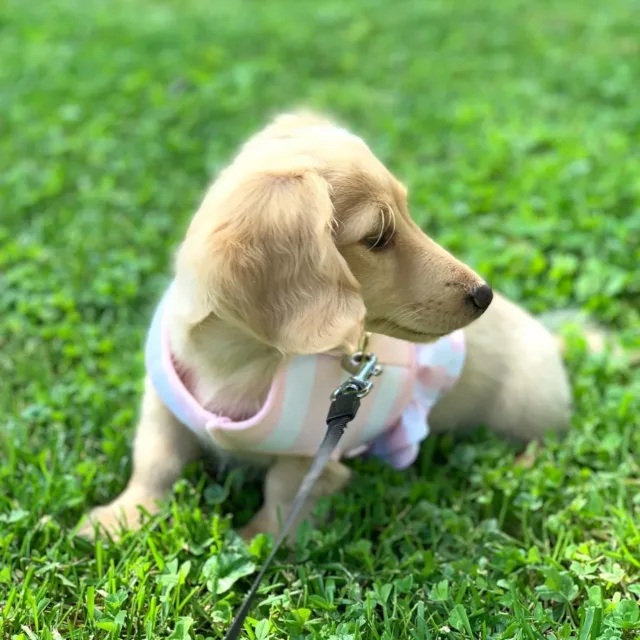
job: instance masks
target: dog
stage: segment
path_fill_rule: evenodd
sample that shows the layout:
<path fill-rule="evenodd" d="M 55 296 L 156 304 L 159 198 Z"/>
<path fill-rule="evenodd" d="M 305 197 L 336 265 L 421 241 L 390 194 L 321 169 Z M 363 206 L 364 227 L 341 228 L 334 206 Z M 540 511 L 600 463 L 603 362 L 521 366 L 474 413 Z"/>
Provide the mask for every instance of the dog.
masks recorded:
<path fill-rule="evenodd" d="M 141 525 L 141 509 L 153 515 L 187 464 L 212 449 L 218 458 L 230 458 L 266 468 L 263 506 L 239 533 L 247 540 L 259 533 L 277 534 L 323 433 L 329 396 L 316 385 L 319 368 L 335 378 L 340 354 L 355 353 L 364 331 L 371 333 L 371 350 L 386 353 L 388 361 L 376 386 L 388 377 L 402 396 L 402 380 L 412 380 L 421 404 L 407 392 L 405 406 L 386 410 L 394 430 L 385 440 L 385 425 L 375 427 L 374 449 L 403 469 L 414 460 L 420 440 L 430 433 L 452 432 L 484 425 L 504 437 L 528 442 L 551 430 L 562 433 L 570 427 L 572 396 L 558 339 L 532 315 L 490 288 L 480 276 L 428 237 L 410 217 L 406 189 L 358 136 L 323 116 L 305 111 L 281 114 L 249 139 L 210 186 L 176 254 L 174 278 L 157 310 L 147 344 L 147 372 L 133 451 L 133 472 L 125 491 L 110 504 L 93 509 L 78 531 L 90 537 L 98 530 L 116 537 L 123 528 L 134 529 Z M 305 423 L 306 437 L 284 432 L 284 453 L 270 441 L 272 427 L 257 418 L 283 386 L 304 384 L 304 389 L 292 392 L 297 403 L 305 395 L 303 415 L 289 414 L 282 429 Z M 342 453 L 329 462 L 297 521 L 310 517 L 317 500 L 343 489 L 351 476 Z M 366 436 L 377 400 L 363 400 L 364 423 L 356 427 L 349 447 L 367 450 Z M 419 369 L 444 381 L 430 396 L 433 379 L 419 381 Z M 439 365 L 428 364 L 435 352 Z"/>

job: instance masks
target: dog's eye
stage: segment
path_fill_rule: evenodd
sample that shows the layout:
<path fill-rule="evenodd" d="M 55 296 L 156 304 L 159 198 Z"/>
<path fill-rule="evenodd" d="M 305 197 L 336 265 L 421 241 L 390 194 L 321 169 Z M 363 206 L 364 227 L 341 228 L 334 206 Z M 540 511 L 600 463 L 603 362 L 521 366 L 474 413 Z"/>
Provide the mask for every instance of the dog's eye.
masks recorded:
<path fill-rule="evenodd" d="M 381 231 L 378 235 L 365 237 L 362 242 L 368 249 L 373 250 L 382 250 L 389 247 L 393 234 L 391 229 Z"/>
<path fill-rule="evenodd" d="M 388 204 L 380 203 L 379 205 L 380 225 L 376 234 L 365 237 L 362 242 L 369 250 L 380 251 L 390 247 L 392 242 L 395 231 L 395 218 L 392 209 Z"/>

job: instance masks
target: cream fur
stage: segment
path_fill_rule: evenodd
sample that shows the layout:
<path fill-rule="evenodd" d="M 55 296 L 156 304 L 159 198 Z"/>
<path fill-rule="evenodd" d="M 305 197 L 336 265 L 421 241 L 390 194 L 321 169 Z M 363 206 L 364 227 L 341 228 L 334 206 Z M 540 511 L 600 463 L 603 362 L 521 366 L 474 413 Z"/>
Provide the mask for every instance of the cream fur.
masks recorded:
<path fill-rule="evenodd" d="M 293 355 L 337 349 L 353 351 L 363 328 L 416 342 L 429 342 L 464 326 L 468 348 L 467 362 L 459 383 L 434 409 L 429 420 L 434 431 L 445 432 L 485 424 L 500 434 L 525 440 L 540 437 L 546 429 L 565 430 L 569 425 L 572 398 L 557 341 L 536 319 L 497 293 L 486 313 L 469 301 L 474 288 L 484 284 L 479 276 L 424 234 L 410 218 L 406 190 L 358 137 L 315 114 L 283 115 L 248 141 L 231 164 L 215 180 L 194 217 L 176 257 L 174 298 L 166 307 L 177 310 L 168 318 L 170 339 L 177 360 L 193 380 L 195 397 L 211 410 L 237 419 L 252 415 L 262 405 L 275 371 Z M 120 525 L 139 527 L 139 506 L 152 513 L 188 463 L 203 453 L 199 442 L 163 406 L 147 380 L 134 447 L 133 474 L 125 491 L 109 505 L 93 510 L 79 532 L 90 537 L 96 525 L 116 535 Z M 310 461 L 306 459 L 254 459 L 250 461 L 267 466 L 264 506 L 242 533 L 247 539 L 258 532 L 277 532 L 278 513 L 285 514 Z M 317 498 L 339 491 L 349 480 L 349 470 L 342 463 L 330 463 L 304 513 L 310 514 Z"/>

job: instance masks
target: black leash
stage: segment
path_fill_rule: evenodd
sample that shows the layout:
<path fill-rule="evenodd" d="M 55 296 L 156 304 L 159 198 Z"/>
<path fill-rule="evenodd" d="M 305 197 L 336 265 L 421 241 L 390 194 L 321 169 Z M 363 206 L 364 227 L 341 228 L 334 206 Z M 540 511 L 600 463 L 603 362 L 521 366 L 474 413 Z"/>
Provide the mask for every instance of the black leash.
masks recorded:
<path fill-rule="evenodd" d="M 348 425 L 355 417 L 360 406 L 360 400 L 368 394 L 373 385 L 370 377 L 379 375 L 382 371 L 375 355 L 360 351 L 353 355 L 348 363 L 353 374 L 333 392 L 326 421 L 327 431 L 309 470 L 302 482 L 283 527 L 270 553 L 225 636 L 223 640 L 235 640 L 239 638 L 253 599 L 271 563 L 293 524 L 310 491 L 323 470 Z"/>

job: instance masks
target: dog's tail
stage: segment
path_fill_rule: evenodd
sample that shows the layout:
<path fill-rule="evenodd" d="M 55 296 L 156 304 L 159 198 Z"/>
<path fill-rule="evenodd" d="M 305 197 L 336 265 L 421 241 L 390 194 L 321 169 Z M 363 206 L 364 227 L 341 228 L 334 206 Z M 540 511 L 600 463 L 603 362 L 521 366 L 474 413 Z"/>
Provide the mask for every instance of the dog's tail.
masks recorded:
<path fill-rule="evenodd" d="M 540 314 L 539 318 L 543 325 L 553 333 L 563 354 L 567 352 L 567 340 L 560 332 L 568 325 L 579 328 L 580 332 L 586 343 L 587 350 L 594 354 L 600 354 L 610 349 L 612 354 L 627 357 L 631 366 L 640 366 L 640 350 L 627 351 L 613 333 L 609 331 L 593 320 L 589 314 L 579 309 L 570 308 L 550 311 Z"/>

